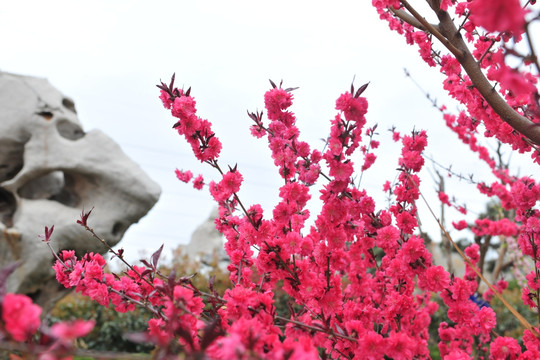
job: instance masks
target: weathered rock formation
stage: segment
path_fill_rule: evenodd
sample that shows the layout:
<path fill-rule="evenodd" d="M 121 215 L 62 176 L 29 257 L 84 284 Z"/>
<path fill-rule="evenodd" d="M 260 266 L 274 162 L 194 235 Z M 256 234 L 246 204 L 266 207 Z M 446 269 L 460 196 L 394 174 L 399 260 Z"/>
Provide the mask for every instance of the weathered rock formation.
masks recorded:
<path fill-rule="evenodd" d="M 55 226 L 52 245 L 56 250 L 73 249 L 80 255 L 90 251 L 103 253 L 105 249 L 76 223 L 83 208 L 87 211 L 94 207 L 91 217 L 91 226 L 112 245 L 118 243 L 129 226 L 137 221 L 147 213 L 159 198 L 160 187 L 143 172 L 141 168 L 126 156 L 115 142 L 99 130 L 84 132 L 78 119 L 73 100 L 63 95 L 45 79 L 0 72 L 0 268 L 16 260 L 21 264 L 10 277 L 8 283 L 8 291 L 29 294 L 39 305 L 50 305 L 62 292 L 55 280 L 51 266 L 54 260 L 50 251 L 37 235 L 44 233 L 44 226 Z"/>
<path fill-rule="evenodd" d="M 222 235 L 217 230 L 214 221 L 219 216 L 218 209 L 214 208 L 208 218 L 204 222 L 199 225 L 192 235 L 189 243 L 186 248 L 186 253 L 191 257 L 204 254 L 210 254 L 217 250 L 223 249 L 223 244 Z"/>
<path fill-rule="evenodd" d="M 230 261 L 224 249 L 223 236 L 217 230 L 214 221 L 219 215 L 218 209 L 214 208 L 210 215 L 204 222 L 199 225 L 192 235 L 189 243 L 185 248 L 185 252 L 190 258 L 201 262 L 201 265 L 208 265 L 217 260 L 219 266 L 224 270 Z M 214 259 L 216 255 L 218 259 Z M 200 271 L 204 272 L 204 269 Z"/>

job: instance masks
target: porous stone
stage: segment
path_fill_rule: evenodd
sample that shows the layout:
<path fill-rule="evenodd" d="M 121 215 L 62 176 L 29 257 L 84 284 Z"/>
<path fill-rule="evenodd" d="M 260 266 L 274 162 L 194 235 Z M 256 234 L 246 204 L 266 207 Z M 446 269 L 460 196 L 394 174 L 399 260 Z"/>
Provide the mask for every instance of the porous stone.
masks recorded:
<path fill-rule="evenodd" d="M 28 294 L 41 306 L 49 306 L 62 295 L 62 289 L 57 283 L 51 267 L 54 259 L 49 249 L 37 235 L 44 233 L 44 226 L 55 226 L 52 244 L 55 250 L 74 249 L 79 256 L 87 252 L 105 253 L 106 249 L 76 222 L 83 210 L 88 211 L 94 207 L 91 217 L 91 227 L 112 246 L 119 242 L 127 229 L 145 215 L 157 201 L 161 191 L 159 186 L 145 174 L 139 166 L 126 156 L 119 146 L 99 129 L 85 132 L 77 116 L 74 101 L 57 90 L 46 79 L 0 72 L 0 268 L 16 260 L 20 264 L 8 281 L 8 291 Z"/>
<path fill-rule="evenodd" d="M 218 209 L 214 208 L 208 218 L 204 222 L 200 224 L 192 234 L 190 241 L 186 248 L 186 252 L 191 258 L 198 255 L 211 254 L 215 251 L 223 248 L 223 244 L 222 235 L 217 230 L 214 221 L 219 216 Z"/>
<path fill-rule="evenodd" d="M 190 258 L 200 262 L 202 267 L 200 271 L 202 274 L 212 269 L 209 268 L 217 259 L 217 265 L 224 271 L 229 263 L 229 259 L 224 248 L 223 237 L 216 228 L 215 220 L 219 215 L 218 209 L 214 208 L 208 218 L 203 223 L 202 222 L 192 234 L 189 244 L 185 248 L 185 253 Z"/>

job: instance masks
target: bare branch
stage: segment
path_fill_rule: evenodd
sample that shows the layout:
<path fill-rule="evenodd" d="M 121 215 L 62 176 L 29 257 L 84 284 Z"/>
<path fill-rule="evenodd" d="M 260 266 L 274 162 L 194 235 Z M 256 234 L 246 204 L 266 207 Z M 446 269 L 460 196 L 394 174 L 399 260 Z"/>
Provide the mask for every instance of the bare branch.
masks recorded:
<path fill-rule="evenodd" d="M 493 272 L 492 281 L 494 283 L 496 282 L 500 275 L 503 270 L 504 265 L 504 259 L 508 249 L 508 245 L 506 243 L 506 237 L 499 234 L 499 238 L 501 242 L 501 245 L 499 249 L 498 256 L 495 267 Z"/>
<path fill-rule="evenodd" d="M 440 230 L 441 238 L 443 243 L 443 247 L 447 261 L 447 272 L 454 273 L 452 258 L 452 250 L 451 243 L 446 237 L 444 231 Z M 435 171 L 438 177 L 438 182 L 437 180 L 438 188 L 438 192 L 445 192 L 445 185 L 444 178 L 436 169 Z M 441 210 L 440 221 L 444 228 L 445 226 L 445 204 L 441 202 Z"/>
<path fill-rule="evenodd" d="M 392 7 L 390 7 L 390 9 L 395 16 L 412 26 L 422 31 L 428 31 L 428 29 L 420 22 L 417 19 L 407 12 L 401 9 L 396 9 Z M 435 28 L 439 27 L 437 26 L 439 25 L 432 24 L 431 25 Z"/>

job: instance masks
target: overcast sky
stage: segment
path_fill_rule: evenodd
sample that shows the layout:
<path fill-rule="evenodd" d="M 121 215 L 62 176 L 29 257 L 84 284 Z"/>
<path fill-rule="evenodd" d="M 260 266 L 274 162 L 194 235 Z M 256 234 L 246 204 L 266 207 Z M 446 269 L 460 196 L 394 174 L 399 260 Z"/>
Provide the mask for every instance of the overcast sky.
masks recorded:
<path fill-rule="evenodd" d="M 268 79 L 283 80 L 286 87 L 297 87 L 293 107 L 303 139 L 322 150 L 321 138 L 327 136 L 336 98 L 349 88 L 354 76 L 357 87 L 369 81 L 369 89 L 364 93 L 369 102 L 368 125 L 379 124 L 379 162 L 362 176 L 362 185 L 377 199 L 379 208 L 386 207 L 381 183 L 395 178 L 400 148 L 394 144 L 387 129 L 394 125 L 403 133 L 414 129 L 428 129 L 429 143 L 426 154 L 464 174 L 475 173 L 475 179 L 489 179 L 486 166 L 480 164 L 444 125 L 440 114 L 403 73 L 406 67 L 419 84 L 444 103 L 440 73 L 422 62 L 415 48 L 407 46 L 403 38 L 390 30 L 367 1 L 139 1 L 36 1 L 5 1 L 0 4 L 0 71 L 45 77 L 64 94 L 73 98 L 85 130 L 99 128 L 114 139 L 162 188 L 162 198 L 148 215 L 130 228 L 121 244 L 131 259 L 137 258 L 140 250 L 153 251 L 163 243 L 170 249 L 188 242 L 194 229 L 207 218 L 214 206 L 208 193 L 198 191 L 176 180 L 173 169 L 178 168 L 204 174 L 208 180 L 218 179 L 213 170 L 194 160 L 189 148 L 171 127 L 175 121 L 161 105 L 155 85 L 175 73 L 178 85 L 192 86 L 200 117 L 209 119 L 223 144 L 222 165 L 237 165 L 246 180 L 240 195 L 246 204 L 261 203 L 267 210 L 277 204 L 280 181 L 264 141 L 250 138 L 247 111 L 262 110 L 264 92 L 269 89 Z M 447 192 L 467 204 L 474 213 L 483 210 L 486 199 L 473 197 L 474 185 L 448 180 Z M 422 189 L 437 209 L 431 177 L 426 172 Z M 437 235 L 436 225 L 425 209 L 420 209 L 424 227 Z M 464 218 L 451 211 L 448 216 L 454 220 Z M 522 175 L 532 170 L 521 165 Z"/>

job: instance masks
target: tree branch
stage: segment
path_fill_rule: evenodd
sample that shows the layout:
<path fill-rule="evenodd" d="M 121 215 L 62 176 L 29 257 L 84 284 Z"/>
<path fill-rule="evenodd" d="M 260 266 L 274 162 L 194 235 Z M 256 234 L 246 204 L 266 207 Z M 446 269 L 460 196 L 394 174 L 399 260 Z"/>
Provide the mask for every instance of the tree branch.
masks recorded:
<path fill-rule="evenodd" d="M 404 6 L 412 15 L 415 19 L 419 21 L 426 29 L 430 33 L 443 43 L 444 46 L 453 53 L 456 58 L 463 56 L 462 51 L 457 48 L 440 32 L 438 28 L 437 28 L 431 24 L 423 17 L 405 0 L 399 0 Z"/>
<path fill-rule="evenodd" d="M 428 31 L 428 29 L 420 22 L 413 16 L 407 12 L 401 9 L 396 9 L 392 7 L 389 7 L 390 11 L 397 17 L 403 21 L 416 28 L 422 31 Z M 435 28 L 439 27 L 437 26 L 439 25 L 431 24 L 433 28 Z"/>
<path fill-rule="evenodd" d="M 453 47 L 458 49 L 462 56 L 455 56 L 460 63 L 476 88 L 485 100 L 500 117 L 505 122 L 522 135 L 536 145 L 540 145 L 540 126 L 520 114 L 509 105 L 486 78 L 479 65 L 469 50 L 465 42 L 457 30 L 452 20 L 447 12 L 439 11 L 437 15 L 440 21 L 440 29 L 445 38 L 451 43 Z"/>
<path fill-rule="evenodd" d="M 456 27 L 448 13 L 441 10 L 435 11 L 440 22 L 438 27 L 434 27 L 423 17 L 405 0 L 399 0 L 403 5 L 412 15 L 417 20 L 453 54 L 465 70 L 475 87 L 486 101 L 499 116 L 502 120 L 508 124 L 516 131 L 532 142 L 533 144 L 540 145 L 540 125 L 534 123 L 529 119 L 522 115 L 512 108 L 494 88 L 485 76 Z"/>

